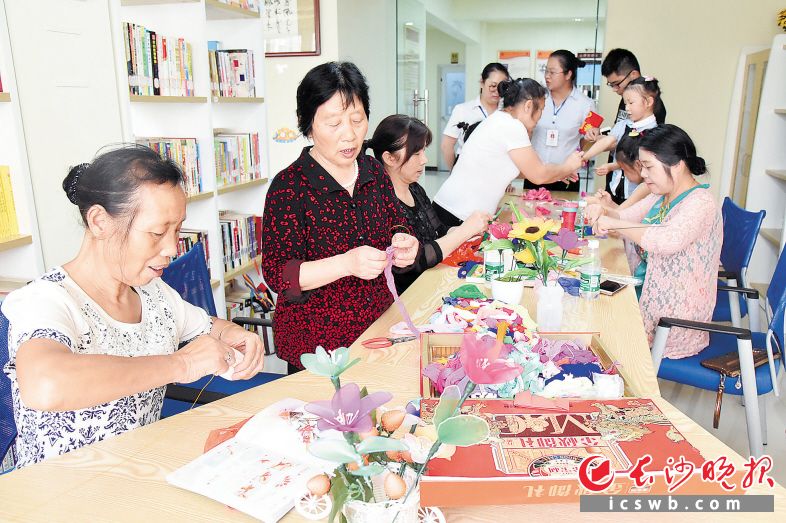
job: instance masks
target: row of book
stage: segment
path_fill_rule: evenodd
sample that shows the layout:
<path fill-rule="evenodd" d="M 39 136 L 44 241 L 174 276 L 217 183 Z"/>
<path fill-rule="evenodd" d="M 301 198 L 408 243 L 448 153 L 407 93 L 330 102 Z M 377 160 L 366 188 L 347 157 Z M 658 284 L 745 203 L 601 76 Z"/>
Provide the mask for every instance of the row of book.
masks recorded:
<path fill-rule="evenodd" d="M 238 213 L 222 209 L 219 213 L 219 218 L 223 255 L 224 270 L 228 271 L 239 267 L 261 254 L 262 216 Z"/>
<path fill-rule="evenodd" d="M 209 243 L 207 231 L 188 229 L 181 229 L 177 247 L 177 254 L 172 260 L 176 259 L 190 251 L 191 249 L 196 243 L 201 241 L 203 245 L 205 256 L 205 261 L 207 265 L 209 275 L 210 273 L 210 266 Z"/>
<path fill-rule="evenodd" d="M 137 24 L 125 22 L 123 24 L 126 60 L 130 95 L 194 96 L 194 76 L 192 46 L 182 38 L 166 37 Z"/>
<path fill-rule="evenodd" d="M 137 143 L 148 146 L 158 152 L 161 156 L 172 160 L 180 165 L 185 175 L 185 186 L 186 192 L 189 196 L 201 193 L 204 189 L 202 179 L 199 158 L 200 158 L 199 145 L 196 138 L 138 138 Z"/>
<path fill-rule="evenodd" d="M 211 95 L 215 97 L 255 97 L 255 68 L 253 51 L 246 49 L 237 49 L 225 50 L 219 49 L 220 43 L 216 41 L 209 41 L 208 45 Z"/>
<path fill-rule="evenodd" d="M 215 135 L 214 140 L 216 175 L 216 181 L 218 186 L 230 185 L 260 179 L 263 175 L 260 153 L 258 133 L 221 133 Z"/>
<path fill-rule="evenodd" d="M 8 166 L 0 166 L 0 240 L 8 239 L 19 234 L 19 230 L 17 216 L 14 201 L 10 175 L 10 171 Z"/>

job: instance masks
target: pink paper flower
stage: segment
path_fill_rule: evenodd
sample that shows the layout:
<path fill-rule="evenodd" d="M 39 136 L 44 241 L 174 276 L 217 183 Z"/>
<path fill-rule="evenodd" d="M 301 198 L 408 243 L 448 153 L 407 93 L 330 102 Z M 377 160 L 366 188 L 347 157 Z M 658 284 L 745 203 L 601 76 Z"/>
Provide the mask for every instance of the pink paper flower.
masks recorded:
<path fill-rule="evenodd" d="M 514 379 L 522 374 L 523 368 L 519 365 L 500 358 L 502 344 L 489 337 L 479 337 L 471 335 L 465 335 L 459 353 L 461 363 L 468 378 L 475 384 L 496 384 L 505 383 Z"/>
<path fill-rule="evenodd" d="M 509 223 L 495 222 L 489 225 L 489 232 L 497 239 L 507 239 L 509 234 L 512 229 L 512 225 L 509 224 Z"/>

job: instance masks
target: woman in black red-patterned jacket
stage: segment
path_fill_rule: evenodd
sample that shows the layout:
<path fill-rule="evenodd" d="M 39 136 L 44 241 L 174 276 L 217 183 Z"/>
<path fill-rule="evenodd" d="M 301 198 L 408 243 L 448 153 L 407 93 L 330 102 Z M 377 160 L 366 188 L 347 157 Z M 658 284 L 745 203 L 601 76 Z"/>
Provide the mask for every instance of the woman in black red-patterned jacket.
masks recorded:
<path fill-rule="evenodd" d="M 390 181 L 379 162 L 363 153 L 363 141 L 368 130 L 369 98 L 365 78 L 354 64 L 331 62 L 317 66 L 307 73 L 297 90 L 298 129 L 315 144 L 304 149 L 299 158 L 275 177 L 267 194 L 263 226 L 263 270 L 266 281 L 278 295 L 274 324 L 274 339 L 280 357 L 288 362 L 290 373 L 301 369 L 300 355 L 314 351 L 318 344 L 329 350 L 350 344 L 391 305 L 392 299 L 382 274 L 387 262 L 385 247 L 394 246 L 394 267 L 405 270 L 413 264 L 420 244 L 413 236 L 399 232 L 405 223 Z"/>

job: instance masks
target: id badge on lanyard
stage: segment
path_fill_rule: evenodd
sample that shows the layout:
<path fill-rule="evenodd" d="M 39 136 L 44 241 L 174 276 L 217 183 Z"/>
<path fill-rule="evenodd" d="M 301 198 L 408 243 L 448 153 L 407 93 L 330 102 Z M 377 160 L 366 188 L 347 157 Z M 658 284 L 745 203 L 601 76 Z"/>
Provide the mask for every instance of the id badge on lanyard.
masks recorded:
<path fill-rule="evenodd" d="M 556 128 L 547 130 L 546 142 L 546 146 L 553 147 L 557 147 L 559 139 L 558 138 L 559 132 Z"/>

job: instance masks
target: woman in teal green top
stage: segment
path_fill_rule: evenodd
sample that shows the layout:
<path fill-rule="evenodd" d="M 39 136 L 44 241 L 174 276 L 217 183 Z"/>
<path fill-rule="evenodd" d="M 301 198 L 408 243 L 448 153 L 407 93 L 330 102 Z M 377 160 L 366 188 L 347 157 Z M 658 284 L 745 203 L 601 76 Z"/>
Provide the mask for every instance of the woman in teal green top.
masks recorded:
<path fill-rule="evenodd" d="M 696 154 L 695 146 L 685 131 L 674 125 L 667 124 L 647 131 L 640 137 L 639 160 L 642 168 L 641 175 L 652 194 L 632 206 L 622 210 L 609 210 L 593 204 L 586 213 L 598 234 L 617 229 L 620 235 L 636 243 L 642 255 L 642 262 L 636 270 L 644 279 L 640 300 L 640 306 L 650 344 L 660 317 L 668 316 L 701 321 L 710 321 L 715 304 L 720 251 L 722 243 L 722 222 L 718 206 L 707 185 L 701 184 L 694 178 L 707 172 L 704 160 Z M 708 344 L 708 334 L 675 328 L 668 339 L 665 356 L 673 358 L 687 357 L 697 353 Z"/>

